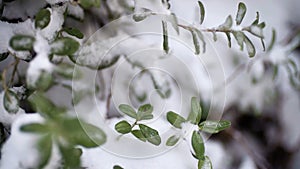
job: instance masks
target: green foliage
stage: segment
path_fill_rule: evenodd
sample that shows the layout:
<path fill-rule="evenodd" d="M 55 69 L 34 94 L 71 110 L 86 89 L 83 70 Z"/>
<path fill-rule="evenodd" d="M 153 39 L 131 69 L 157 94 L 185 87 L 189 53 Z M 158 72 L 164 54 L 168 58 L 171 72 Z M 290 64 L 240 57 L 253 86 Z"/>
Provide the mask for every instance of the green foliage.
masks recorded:
<path fill-rule="evenodd" d="M 51 50 L 52 54 L 61 55 L 71 55 L 75 53 L 79 48 L 80 44 L 75 40 L 71 38 L 67 37 L 63 37 L 55 40 L 51 45 L 52 46 Z"/>
<path fill-rule="evenodd" d="M 19 51 L 23 51 L 32 50 L 33 48 L 33 44 L 35 40 L 35 38 L 31 36 L 25 35 L 17 35 L 13 36 L 10 40 L 9 44 L 14 50 Z"/>
<path fill-rule="evenodd" d="M 115 126 L 115 130 L 120 133 L 122 134 L 126 134 L 130 133 L 141 141 L 145 142 L 147 141 L 152 144 L 157 146 L 160 145 L 161 141 L 158 131 L 146 125 L 141 123 L 140 121 L 147 120 L 149 120 L 153 118 L 153 109 L 152 105 L 148 104 L 144 104 L 139 107 L 137 113 L 131 106 L 124 104 L 120 104 L 119 107 L 120 111 L 129 116 L 135 119 L 135 121 L 131 126 L 130 123 L 125 120 L 118 122 Z M 139 129 L 134 129 L 135 125 L 139 127 Z"/>
<path fill-rule="evenodd" d="M 230 121 L 224 121 L 226 120 L 220 121 L 207 121 L 209 120 L 205 121 L 199 124 L 199 129 L 202 131 L 213 134 L 216 133 L 217 133 L 229 127 L 230 127 L 231 123 Z"/>
<path fill-rule="evenodd" d="M 31 104 L 34 106 L 35 110 L 45 117 L 45 122 L 41 123 L 36 123 L 26 124 L 20 127 L 20 131 L 27 132 L 37 134 L 41 136 L 41 137 L 37 145 L 40 154 L 40 158 L 38 168 L 43 168 L 48 162 L 51 156 L 52 148 L 52 144 L 57 144 L 59 148 L 65 166 L 71 168 L 76 168 L 80 166 L 80 158 L 82 151 L 75 147 L 82 146 L 88 148 L 98 147 L 106 142 L 106 136 L 104 132 L 99 128 L 91 124 L 85 122 L 76 118 L 71 118 L 64 114 L 64 109 L 57 106 L 41 94 L 35 92 L 30 98 Z"/>
<path fill-rule="evenodd" d="M 99 8 L 100 6 L 100 0 L 80 0 L 79 3 L 83 8 L 87 9 L 92 7 L 96 7 Z"/>
<path fill-rule="evenodd" d="M 78 38 L 79 39 L 83 39 L 84 36 L 79 29 L 75 28 L 64 28 L 63 31 L 64 31 L 70 35 L 71 35 Z"/>
<path fill-rule="evenodd" d="M 112 167 L 114 168 L 112 169 L 124 169 L 120 166 L 118 165 L 116 165 Z"/>
<path fill-rule="evenodd" d="M 174 135 L 170 137 L 169 137 L 166 143 L 167 146 L 173 146 L 179 141 L 180 137 L 175 135 Z"/>
<path fill-rule="evenodd" d="M 193 131 L 192 140 L 191 139 L 193 149 L 195 153 L 195 155 L 197 158 L 198 159 L 202 159 L 204 157 L 205 151 L 204 143 L 202 137 L 200 133 L 196 131 Z"/>
<path fill-rule="evenodd" d="M 183 123 L 186 121 L 183 117 L 178 114 L 175 113 L 171 111 L 170 110 L 167 114 L 167 119 L 171 125 L 172 124 L 175 128 L 177 128 L 181 129 L 182 128 L 181 125 Z"/>
<path fill-rule="evenodd" d="M 35 27 L 38 28 L 42 29 L 45 28 L 50 22 L 51 18 L 50 14 L 51 15 L 49 10 L 47 9 L 42 9 L 36 14 L 35 19 Z"/>
<path fill-rule="evenodd" d="M 200 10 L 200 24 L 202 24 L 204 20 L 205 16 L 205 9 L 203 3 L 200 1 L 198 1 L 198 3 Z"/>

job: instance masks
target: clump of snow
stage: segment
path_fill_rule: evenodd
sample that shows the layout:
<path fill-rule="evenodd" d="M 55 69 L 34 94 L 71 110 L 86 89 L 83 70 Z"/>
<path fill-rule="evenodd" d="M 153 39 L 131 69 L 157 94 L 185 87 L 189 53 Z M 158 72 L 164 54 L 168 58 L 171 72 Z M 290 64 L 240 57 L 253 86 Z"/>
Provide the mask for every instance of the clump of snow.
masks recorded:
<path fill-rule="evenodd" d="M 29 63 L 29 66 L 27 72 L 27 84 L 31 84 L 31 86 L 35 86 L 36 82 L 40 76 L 42 72 L 46 72 L 51 73 L 53 70 L 53 66 L 51 62 L 50 63 L 49 58 L 48 56 L 50 51 L 50 47 L 47 40 L 38 32 L 37 31 L 36 40 L 34 44 L 34 50 L 35 50 L 37 54 L 35 58 Z"/>
<path fill-rule="evenodd" d="M 47 39 L 51 41 L 53 41 L 56 36 L 57 32 L 61 29 L 64 22 L 64 13 L 66 9 L 67 4 L 65 4 L 61 6 L 53 6 L 52 8 L 48 8 L 51 13 L 51 16 L 49 24 L 45 28 L 41 30 L 41 34 Z"/>
<path fill-rule="evenodd" d="M 0 106 L 0 122 L 5 125 L 9 126 L 14 122 L 16 118 L 22 114 L 24 114 L 25 113 L 23 109 L 19 108 L 18 112 L 14 114 L 15 113 L 10 113 L 5 110 L 4 106 Z M 3 104 L 4 93 L 3 90 L 0 94 L 0 103 Z"/>

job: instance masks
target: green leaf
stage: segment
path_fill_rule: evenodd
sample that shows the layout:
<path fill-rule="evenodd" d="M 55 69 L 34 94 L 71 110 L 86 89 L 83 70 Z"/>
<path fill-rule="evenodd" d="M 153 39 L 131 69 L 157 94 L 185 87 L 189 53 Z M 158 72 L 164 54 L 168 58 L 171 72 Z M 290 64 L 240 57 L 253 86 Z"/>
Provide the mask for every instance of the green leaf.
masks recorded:
<path fill-rule="evenodd" d="M 216 41 L 217 41 L 217 35 L 215 31 L 211 32 L 213 36 L 213 40 Z"/>
<path fill-rule="evenodd" d="M 200 9 L 200 24 L 202 24 L 204 20 L 205 14 L 205 9 L 203 3 L 200 1 L 198 1 L 198 5 Z"/>
<path fill-rule="evenodd" d="M 33 94 L 28 98 L 28 100 L 32 106 L 32 107 L 35 111 L 39 113 L 44 117 L 49 118 L 56 119 L 56 117 L 66 112 L 65 108 L 58 107 L 43 95 L 40 93 L 37 92 Z"/>
<path fill-rule="evenodd" d="M 80 165 L 80 157 L 82 153 L 82 150 L 78 148 L 76 148 L 69 146 L 65 146 L 61 144 L 60 143 L 59 148 L 60 152 L 62 156 L 64 167 L 69 168 L 78 168 Z"/>
<path fill-rule="evenodd" d="M 135 137 L 144 142 L 148 141 L 147 140 L 143 134 L 142 134 L 141 130 L 132 130 L 131 132 Z"/>
<path fill-rule="evenodd" d="M 79 69 L 76 69 L 74 65 L 67 63 L 61 63 L 55 68 L 55 72 L 59 75 L 67 79 L 74 79 L 72 80 L 80 79 L 82 76 L 81 71 L 80 73 Z"/>
<path fill-rule="evenodd" d="M 205 150 L 204 143 L 202 137 L 200 133 L 196 131 L 193 131 L 192 140 L 191 139 L 193 149 L 195 153 L 195 155 L 197 158 L 198 159 L 202 159 L 204 156 Z"/>
<path fill-rule="evenodd" d="M 118 122 L 115 126 L 115 130 L 120 133 L 122 134 L 126 134 L 131 132 L 132 128 L 131 125 L 126 121 L 125 120 Z"/>
<path fill-rule="evenodd" d="M 199 129 L 204 132 L 214 134 L 226 129 L 227 128 L 231 126 L 231 122 L 229 121 L 224 121 L 226 120 L 221 121 L 217 122 L 219 121 L 212 121 L 206 120 L 208 121 L 203 121 L 203 122 L 199 124 Z"/>
<path fill-rule="evenodd" d="M 6 53 L 1 53 L 0 56 L 0 62 L 4 60 L 9 56 L 9 52 L 4 52 Z"/>
<path fill-rule="evenodd" d="M 32 123 L 30 124 L 26 124 L 20 127 L 20 130 L 23 132 L 37 133 L 42 134 L 49 132 L 49 129 L 47 125 L 38 123 Z"/>
<path fill-rule="evenodd" d="M 193 124 L 198 124 L 200 122 L 202 114 L 202 112 L 200 104 L 197 99 L 196 97 L 192 97 L 191 100 L 191 111 L 188 117 L 188 120 Z"/>
<path fill-rule="evenodd" d="M 67 133 L 66 137 L 67 137 L 69 142 L 74 144 L 75 145 L 80 145 L 84 147 L 89 148 L 97 147 L 105 143 L 106 141 L 106 136 L 104 132 L 99 128 L 91 124 L 81 121 L 77 120 L 79 119 L 73 118 L 75 119 L 67 119 L 63 120 L 62 124 L 65 131 L 65 133 Z"/>
<path fill-rule="evenodd" d="M 38 168 L 40 169 L 44 168 L 47 164 L 48 163 L 52 153 L 52 139 L 50 134 L 48 134 L 39 139 L 37 147 L 39 151 L 39 153 Z"/>
<path fill-rule="evenodd" d="M 13 36 L 10 40 L 9 44 L 14 50 L 19 51 L 23 51 L 32 50 L 33 48 L 33 44 L 35 40 L 32 36 L 24 35 L 17 35 Z"/>
<path fill-rule="evenodd" d="M 39 78 L 38 79 L 35 84 L 28 84 L 28 87 L 34 89 L 41 91 L 46 91 L 52 86 L 53 82 L 53 78 L 52 74 L 48 72 L 42 71 L 40 74 Z"/>
<path fill-rule="evenodd" d="M 167 25 L 166 21 L 162 21 L 163 35 L 163 48 L 166 53 L 169 53 L 169 49 L 168 38 L 168 34 Z"/>
<path fill-rule="evenodd" d="M 243 50 L 244 44 L 244 33 L 241 31 L 233 31 L 233 34 L 235 39 L 240 47 L 240 50 Z"/>
<path fill-rule="evenodd" d="M 5 109 L 8 113 L 12 113 L 14 114 L 18 112 L 19 108 L 19 100 L 16 94 L 16 93 L 11 90 L 9 90 L 9 89 L 5 91 L 3 100 L 3 104 Z"/>
<path fill-rule="evenodd" d="M 256 52 L 255 46 L 253 44 L 247 36 L 245 34 L 244 39 L 244 41 L 246 45 L 249 57 L 251 57 L 255 56 Z"/>
<path fill-rule="evenodd" d="M 137 119 L 138 121 L 143 120 L 148 120 L 153 118 L 153 113 L 152 115 L 153 109 L 152 105 L 148 104 L 146 104 L 141 106 L 138 109 L 137 115 Z"/>
<path fill-rule="evenodd" d="M 53 54 L 60 55 L 71 55 L 75 53 L 79 48 L 80 44 L 75 40 L 69 37 L 63 37 L 54 41 L 51 45 L 51 51 Z"/>
<path fill-rule="evenodd" d="M 211 161 L 208 156 L 203 157 L 205 158 L 199 159 L 198 164 L 198 169 L 212 169 L 212 165 Z"/>
<path fill-rule="evenodd" d="M 278 65 L 274 65 L 274 66 L 273 70 L 274 68 L 273 72 L 273 78 L 271 79 L 275 80 L 276 76 L 277 78 L 278 72 Z"/>
<path fill-rule="evenodd" d="M 119 105 L 120 112 L 121 111 L 125 114 L 135 119 L 137 119 L 137 114 L 135 110 L 130 106 L 125 104 L 123 104 Z"/>
<path fill-rule="evenodd" d="M 167 114 L 167 119 L 171 125 L 172 124 L 175 128 L 177 128 L 181 129 L 182 128 L 181 125 L 183 123 L 186 121 L 183 117 L 171 111 L 170 110 Z"/>
<path fill-rule="evenodd" d="M 201 41 L 202 43 L 203 53 L 207 52 L 206 51 L 206 43 L 203 35 L 201 31 L 197 29 L 195 29 L 196 33 L 197 33 L 198 37 Z"/>
<path fill-rule="evenodd" d="M 228 40 L 228 47 L 231 48 L 231 36 L 229 32 L 227 32 L 225 33 Z"/>
<path fill-rule="evenodd" d="M 267 51 L 271 51 L 272 50 L 276 40 L 276 32 L 274 28 L 272 30 L 272 37 L 271 42 L 268 47 L 267 50 Z"/>
<path fill-rule="evenodd" d="M 139 127 L 143 135 L 146 137 L 147 141 L 157 146 L 161 143 L 161 139 L 159 135 L 158 131 L 157 131 L 154 129 L 150 127 L 143 124 L 139 124 Z"/>
<path fill-rule="evenodd" d="M 226 19 L 224 23 L 218 27 L 218 29 L 223 30 L 229 30 L 232 26 L 233 24 L 232 17 L 230 14 Z"/>
<path fill-rule="evenodd" d="M 180 137 L 175 135 L 174 135 L 170 137 L 169 137 L 166 143 L 167 146 L 173 146 L 179 141 Z"/>
<path fill-rule="evenodd" d="M 100 6 L 100 0 L 80 0 L 79 3 L 83 8 L 87 9 L 92 7 L 96 7 L 99 8 Z"/>
<path fill-rule="evenodd" d="M 68 34 L 76 37 L 80 39 L 82 39 L 84 36 L 79 29 L 75 28 L 64 28 L 63 30 L 68 33 Z"/>
<path fill-rule="evenodd" d="M 38 28 L 42 29 L 45 28 L 50 22 L 51 18 L 50 14 L 51 15 L 50 11 L 47 9 L 42 9 L 36 14 L 35 19 L 35 27 Z"/>
<path fill-rule="evenodd" d="M 238 10 L 236 15 L 236 19 L 235 20 L 237 25 L 240 25 L 241 23 L 242 22 L 247 10 L 246 5 L 242 2 L 240 2 L 238 6 Z"/>
<path fill-rule="evenodd" d="M 195 53 L 196 55 L 200 54 L 200 46 L 199 41 L 197 37 L 197 33 L 193 30 L 190 30 L 192 37 L 195 50 Z"/>
<path fill-rule="evenodd" d="M 149 9 L 145 8 L 140 8 L 138 13 L 137 11 L 134 15 L 133 13 L 133 17 L 134 21 L 139 22 L 145 19 L 151 15 L 152 15 L 152 11 Z"/>
<path fill-rule="evenodd" d="M 124 169 L 120 166 L 118 165 L 116 165 L 112 167 L 114 168 L 112 169 Z"/>

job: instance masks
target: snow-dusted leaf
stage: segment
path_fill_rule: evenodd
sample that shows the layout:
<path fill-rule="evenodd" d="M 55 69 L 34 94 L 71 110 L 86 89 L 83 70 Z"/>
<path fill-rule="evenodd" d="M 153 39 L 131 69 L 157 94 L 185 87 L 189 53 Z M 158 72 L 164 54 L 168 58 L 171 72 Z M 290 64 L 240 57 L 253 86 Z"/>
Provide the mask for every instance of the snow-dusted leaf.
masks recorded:
<path fill-rule="evenodd" d="M 227 30 L 231 28 L 233 24 L 232 17 L 230 14 L 226 19 L 224 23 L 218 27 L 218 29 L 223 30 Z"/>
<path fill-rule="evenodd" d="M 191 143 L 192 141 L 192 146 L 195 153 L 195 156 L 198 158 L 196 159 L 200 159 L 204 157 L 205 150 L 204 143 L 202 137 L 200 133 L 196 131 L 193 131 L 192 138 Z"/>
<path fill-rule="evenodd" d="M 82 39 L 84 36 L 79 29 L 75 28 L 64 28 L 63 30 L 68 33 L 68 34 L 76 37 L 80 39 Z"/>
<path fill-rule="evenodd" d="M 100 0 L 80 0 L 79 3 L 83 8 L 87 9 L 92 7 L 96 7 L 99 8 L 100 6 Z"/>
<path fill-rule="evenodd" d="M 77 41 L 71 38 L 67 37 L 63 37 L 54 41 L 51 45 L 51 51 L 53 54 L 60 55 L 71 55 L 75 53 L 78 49 L 80 45 Z"/>
<path fill-rule="evenodd" d="M 145 137 L 142 133 L 141 130 L 132 130 L 131 132 L 135 137 L 144 142 L 146 142 L 147 141 Z"/>
<path fill-rule="evenodd" d="M 191 100 L 191 111 L 188 117 L 188 120 L 193 124 L 198 124 L 200 122 L 202 114 L 202 110 L 200 104 L 197 99 L 196 97 L 192 97 Z"/>
<path fill-rule="evenodd" d="M 5 110 L 9 113 L 14 113 L 14 114 L 18 112 L 19 108 L 19 100 L 17 96 L 13 91 L 8 89 L 9 90 L 6 90 L 4 94 L 3 103 Z"/>
<path fill-rule="evenodd" d="M 217 35 L 215 31 L 213 31 L 211 32 L 213 36 L 213 40 L 216 41 L 217 41 Z"/>
<path fill-rule="evenodd" d="M 199 41 L 197 35 L 197 34 L 194 30 L 190 30 L 192 37 L 195 50 L 195 54 L 197 55 L 200 54 L 200 46 Z"/>
<path fill-rule="evenodd" d="M 33 48 L 33 44 L 35 40 L 34 37 L 26 35 L 17 35 L 13 36 L 10 40 L 9 45 L 10 43 L 11 48 L 17 51 L 21 51 L 32 50 Z"/>
<path fill-rule="evenodd" d="M 125 104 L 123 104 L 119 105 L 120 112 L 121 111 L 125 114 L 135 119 L 137 118 L 137 114 L 135 110 L 130 106 Z"/>
<path fill-rule="evenodd" d="M 139 22 L 145 19 L 149 16 L 152 15 L 152 11 L 150 9 L 144 8 L 139 8 L 139 11 L 136 11 L 133 15 L 133 17 L 134 21 Z"/>
<path fill-rule="evenodd" d="M 179 141 L 180 137 L 175 135 L 174 135 L 170 137 L 169 137 L 166 143 L 167 146 L 173 146 Z"/>
<path fill-rule="evenodd" d="M 38 28 L 42 29 L 46 27 L 50 22 L 51 16 L 50 16 L 51 14 L 49 10 L 47 9 L 42 9 L 36 14 L 35 19 L 35 27 Z"/>
<path fill-rule="evenodd" d="M 237 42 L 240 47 L 241 50 L 243 50 L 244 44 L 244 33 L 241 31 L 234 31 L 232 32 L 234 36 L 234 38 L 235 38 Z"/>
<path fill-rule="evenodd" d="M 182 128 L 181 125 L 183 123 L 186 121 L 183 117 L 178 114 L 171 111 L 170 110 L 167 114 L 167 118 L 168 122 L 174 126 L 176 128 L 182 129 L 180 128 Z"/>
<path fill-rule="evenodd" d="M 202 43 L 203 53 L 207 52 L 206 51 L 206 42 L 203 35 L 201 31 L 197 29 L 195 29 L 196 33 L 197 33 L 198 37 L 201 41 Z"/>
<path fill-rule="evenodd" d="M 256 52 L 255 46 L 253 44 L 247 36 L 244 36 L 244 41 L 246 45 L 249 57 L 251 57 L 255 56 Z"/>
<path fill-rule="evenodd" d="M 137 116 L 137 120 L 148 120 L 153 118 L 153 113 L 152 115 L 153 110 L 153 106 L 149 104 L 147 104 L 140 106 L 138 109 Z"/>
<path fill-rule="evenodd" d="M 77 70 L 74 66 L 74 65 L 67 63 L 62 63 L 56 66 L 58 67 L 55 68 L 55 72 L 59 75 L 65 78 L 70 79 L 76 80 L 81 78 L 82 76 L 82 75 L 78 68 Z"/>
<path fill-rule="evenodd" d="M 168 32 L 167 23 L 164 21 L 162 21 L 163 35 L 163 48 L 166 53 L 169 53 L 169 49 L 168 36 Z"/>
<path fill-rule="evenodd" d="M 39 139 L 38 143 L 37 147 L 38 146 L 39 153 L 38 168 L 43 168 L 47 165 L 52 153 L 52 138 L 50 134 L 48 134 L 44 136 Z"/>
<path fill-rule="evenodd" d="M 200 1 L 198 1 L 198 5 L 200 9 L 200 24 L 202 24 L 204 20 L 205 14 L 205 9 L 203 3 Z"/>
<path fill-rule="evenodd" d="M 84 17 L 84 12 L 83 8 L 79 5 L 76 5 L 69 3 L 67 5 L 67 12 L 68 16 L 70 16 L 78 20 L 83 21 Z"/>
<path fill-rule="evenodd" d="M 229 121 L 224 120 L 220 121 L 213 121 L 207 120 L 199 124 L 199 129 L 204 132 L 210 133 L 212 134 L 217 133 L 231 126 L 231 122 Z"/>
<path fill-rule="evenodd" d="M 265 37 L 263 35 L 263 31 L 261 27 L 260 29 L 260 27 L 256 25 L 254 25 L 250 26 L 251 27 L 244 29 L 246 30 L 252 34 L 260 38 L 261 38 Z"/>
<path fill-rule="evenodd" d="M 154 129 L 150 127 L 143 124 L 139 124 L 139 127 L 143 135 L 144 135 L 148 142 L 157 146 L 161 143 L 161 139 L 159 135 L 158 131 L 157 131 Z"/>
<path fill-rule="evenodd" d="M 177 34 L 179 34 L 179 30 L 178 21 L 176 15 L 173 13 L 170 14 L 170 15 L 166 17 L 167 21 L 171 23 L 172 27 L 173 27 Z"/>
<path fill-rule="evenodd" d="M 211 161 L 208 156 L 203 157 L 205 158 L 199 159 L 198 164 L 198 169 L 212 169 L 212 165 Z"/>
<path fill-rule="evenodd" d="M 245 15 L 247 10 L 246 5 L 242 2 L 240 2 L 238 6 L 238 10 L 236 15 L 236 19 L 234 20 L 236 20 L 236 24 L 239 25 L 240 25 Z"/>
<path fill-rule="evenodd" d="M 132 128 L 132 126 L 126 121 L 125 120 L 118 122 L 115 126 L 115 130 L 120 133 L 122 134 L 126 134 L 131 132 Z"/>
<path fill-rule="evenodd" d="M 225 33 L 228 41 L 228 47 L 231 48 L 231 34 L 228 32 Z"/>

